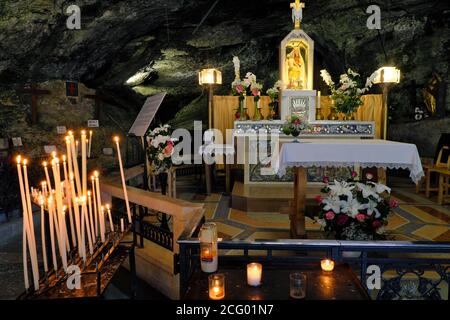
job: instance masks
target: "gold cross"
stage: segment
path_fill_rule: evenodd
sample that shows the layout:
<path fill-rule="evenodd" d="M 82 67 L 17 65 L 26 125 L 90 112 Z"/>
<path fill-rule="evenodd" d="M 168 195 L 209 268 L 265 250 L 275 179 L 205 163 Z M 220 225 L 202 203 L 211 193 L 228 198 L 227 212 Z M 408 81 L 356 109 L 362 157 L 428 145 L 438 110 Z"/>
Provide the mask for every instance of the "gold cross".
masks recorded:
<path fill-rule="evenodd" d="M 305 3 L 303 3 L 299 0 L 295 0 L 295 2 L 291 3 L 290 4 L 290 8 L 292 8 L 293 13 L 293 17 L 295 25 L 295 29 L 300 29 L 300 24 L 302 17 L 302 9 L 305 8 Z M 299 11 L 300 15 L 300 18 L 296 17 L 294 19 L 294 11 Z"/>

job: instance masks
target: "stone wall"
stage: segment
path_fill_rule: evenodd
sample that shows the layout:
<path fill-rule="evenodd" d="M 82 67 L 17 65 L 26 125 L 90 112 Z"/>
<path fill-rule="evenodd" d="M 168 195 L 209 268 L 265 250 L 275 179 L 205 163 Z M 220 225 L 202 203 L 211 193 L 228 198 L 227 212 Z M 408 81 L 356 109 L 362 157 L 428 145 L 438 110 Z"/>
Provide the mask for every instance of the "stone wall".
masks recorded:
<path fill-rule="evenodd" d="M 389 128 L 389 139 L 392 140 L 416 144 L 420 154 L 423 157 L 433 158 L 435 155 L 436 149 L 441 133 L 450 133 L 450 117 L 445 119 L 428 119 L 416 122 L 397 124 L 391 125 Z"/>

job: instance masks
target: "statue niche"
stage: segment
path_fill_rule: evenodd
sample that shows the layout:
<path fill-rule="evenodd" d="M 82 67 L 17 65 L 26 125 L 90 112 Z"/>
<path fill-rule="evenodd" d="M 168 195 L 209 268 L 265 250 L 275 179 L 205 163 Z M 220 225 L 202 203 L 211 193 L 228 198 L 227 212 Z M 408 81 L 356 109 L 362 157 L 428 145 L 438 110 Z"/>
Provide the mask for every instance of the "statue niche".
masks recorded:
<path fill-rule="evenodd" d="M 313 59 L 314 41 L 302 30 L 293 30 L 282 42 L 280 48 L 280 76 L 284 85 L 284 89 L 297 90 L 312 90 L 313 86 Z"/>
<path fill-rule="evenodd" d="M 285 76 L 287 80 L 286 85 L 286 89 L 306 89 L 305 86 L 307 83 L 307 72 L 305 67 L 305 63 L 307 54 L 306 48 L 302 42 L 290 42 L 286 47 L 286 62 L 285 60 L 286 67 L 285 69 L 287 74 Z"/>

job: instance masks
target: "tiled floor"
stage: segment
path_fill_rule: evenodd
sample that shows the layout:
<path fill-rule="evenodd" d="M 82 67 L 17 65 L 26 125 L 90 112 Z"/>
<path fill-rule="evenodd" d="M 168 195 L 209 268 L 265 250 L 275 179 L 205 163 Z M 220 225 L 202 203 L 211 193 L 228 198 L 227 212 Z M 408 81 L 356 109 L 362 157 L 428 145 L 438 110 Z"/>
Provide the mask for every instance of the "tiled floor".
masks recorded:
<path fill-rule="evenodd" d="M 272 212 L 244 212 L 230 208 L 230 197 L 217 193 L 208 196 L 204 196 L 202 187 L 197 184 L 192 189 L 192 185 L 180 178 L 179 197 L 185 200 L 205 203 L 207 220 L 218 222 L 219 233 L 225 238 L 252 239 L 264 239 L 289 238 L 289 219 L 288 215 Z M 400 202 L 400 206 L 391 214 L 387 228 L 389 239 L 417 241 L 423 240 L 442 241 L 450 241 L 450 205 L 442 206 L 437 205 L 435 198 L 428 199 L 422 194 L 415 194 L 414 186 L 405 179 L 392 179 L 390 184 L 393 188 L 392 196 Z M 327 236 L 320 230 L 320 226 L 314 223 L 311 219 L 307 218 L 306 227 L 309 238 L 323 238 Z"/>

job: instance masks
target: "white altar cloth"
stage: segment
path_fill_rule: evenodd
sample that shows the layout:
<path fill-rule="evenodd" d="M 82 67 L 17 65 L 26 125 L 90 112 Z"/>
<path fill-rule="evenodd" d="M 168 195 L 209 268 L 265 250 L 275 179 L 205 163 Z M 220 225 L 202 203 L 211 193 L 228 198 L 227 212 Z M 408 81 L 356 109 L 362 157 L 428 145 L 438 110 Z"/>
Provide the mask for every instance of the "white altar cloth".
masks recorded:
<path fill-rule="evenodd" d="M 300 142 L 284 143 L 281 148 L 278 172 L 279 177 L 284 175 L 287 167 L 353 167 L 357 165 L 364 168 L 370 167 L 385 168 L 400 168 L 409 169 L 411 178 L 413 182 L 417 183 L 424 175 L 420 158 L 416 145 L 412 144 L 383 140 L 335 139 L 321 139 L 319 140 L 301 140 Z"/>

